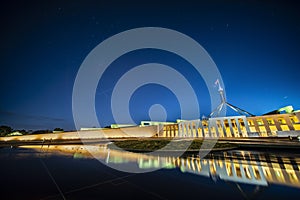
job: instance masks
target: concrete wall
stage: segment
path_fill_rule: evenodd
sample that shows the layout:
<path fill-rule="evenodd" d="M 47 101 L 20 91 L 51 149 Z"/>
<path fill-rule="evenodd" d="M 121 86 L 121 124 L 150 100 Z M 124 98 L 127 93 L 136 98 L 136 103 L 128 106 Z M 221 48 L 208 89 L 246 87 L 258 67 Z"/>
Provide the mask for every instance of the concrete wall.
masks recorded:
<path fill-rule="evenodd" d="M 108 138 L 141 137 L 150 137 L 154 136 L 157 132 L 157 126 L 148 126 L 146 127 L 131 127 L 115 129 L 107 129 L 88 131 L 78 131 L 74 132 L 54 133 L 45 134 L 29 135 L 20 136 L 4 137 L 0 137 L 0 141 L 4 141 L 17 140 L 21 141 L 30 140 L 51 140 L 60 139 L 95 139 Z"/>
<path fill-rule="evenodd" d="M 300 136 L 300 131 L 277 131 L 277 137 L 283 137 L 294 136 L 292 137 Z"/>

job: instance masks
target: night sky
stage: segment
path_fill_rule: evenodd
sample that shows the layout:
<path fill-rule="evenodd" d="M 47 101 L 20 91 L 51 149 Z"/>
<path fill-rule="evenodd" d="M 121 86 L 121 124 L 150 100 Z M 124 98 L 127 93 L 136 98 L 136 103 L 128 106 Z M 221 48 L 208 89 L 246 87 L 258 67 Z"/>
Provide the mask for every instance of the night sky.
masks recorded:
<path fill-rule="evenodd" d="M 140 1 L 135 2 L 119 1 L 11 1 L 0 6 L 1 33 L 0 86 L 1 95 L 0 106 L 0 125 L 8 125 L 16 129 L 51 129 L 59 127 L 69 130 L 75 129 L 72 114 L 72 91 L 77 72 L 85 58 L 93 48 L 106 39 L 120 32 L 139 27 L 162 27 L 172 29 L 188 35 L 202 45 L 213 59 L 222 75 L 228 101 L 254 114 L 259 115 L 287 105 L 293 105 L 295 109 L 300 109 L 299 77 L 300 39 L 300 4 L 296 1 L 285 1 L 218 1 L 194 2 L 184 1 L 180 2 Z M 189 63 L 175 55 L 161 50 L 146 49 L 132 52 L 122 56 L 113 63 L 103 75 L 102 84 L 98 86 L 95 100 L 98 119 L 102 127 L 114 123 L 110 109 L 110 99 L 114 85 L 121 75 L 135 66 L 151 62 L 161 63 L 175 68 L 186 77 L 197 92 L 201 114 L 208 115 L 211 111 L 208 91 L 201 77 L 196 75 Z M 167 112 L 167 120 L 172 121 L 180 117 L 180 111 L 178 101 L 168 89 L 156 84 L 140 87 L 132 97 L 129 105 L 132 117 L 137 122 L 149 119 L 148 112 L 151 105 L 158 103 L 164 105 Z"/>

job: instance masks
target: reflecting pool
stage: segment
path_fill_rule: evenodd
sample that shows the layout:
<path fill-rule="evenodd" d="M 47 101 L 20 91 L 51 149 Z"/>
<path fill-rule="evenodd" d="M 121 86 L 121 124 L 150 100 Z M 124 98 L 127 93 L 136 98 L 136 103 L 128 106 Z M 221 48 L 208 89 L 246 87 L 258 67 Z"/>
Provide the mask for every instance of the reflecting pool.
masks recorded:
<path fill-rule="evenodd" d="M 300 194 L 300 154 L 293 152 L 259 152 L 235 150 L 220 152 L 211 152 L 205 158 L 201 158 L 196 154 L 186 154 L 181 157 L 176 157 L 169 153 L 162 155 L 150 155 L 139 153 L 127 152 L 110 149 L 105 145 L 52 145 L 48 146 L 23 146 L 16 148 L 0 148 L 1 192 L 1 199 L 116 199 L 120 198 L 124 199 L 181 199 L 196 198 L 209 199 L 213 198 L 232 199 L 280 199 L 288 197 L 298 199 Z M 136 169 L 138 173 L 128 173 L 121 170 L 127 168 Z"/>

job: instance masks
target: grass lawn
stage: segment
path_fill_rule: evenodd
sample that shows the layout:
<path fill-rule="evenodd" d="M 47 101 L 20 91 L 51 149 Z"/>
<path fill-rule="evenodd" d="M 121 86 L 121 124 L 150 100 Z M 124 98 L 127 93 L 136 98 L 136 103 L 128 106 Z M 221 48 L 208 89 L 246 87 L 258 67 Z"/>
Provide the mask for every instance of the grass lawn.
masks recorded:
<path fill-rule="evenodd" d="M 119 147 L 123 149 L 128 151 L 133 150 L 149 151 L 153 151 L 164 148 L 165 146 L 164 150 L 173 151 L 179 150 L 183 150 L 187 149 L 187 151 L 190 151 L 199 150 L 200 148 L 205 149 L 210 149 L 213 147 L 214 150 L 226 148 L 235 148 L 238 146 L 233 144 L 216 142 L 213 140 L 205 140 L 205 142 L 202 141 L 204 140 L 196 140 L 190 141 L 192 140 L 174 140 L 170 144 L 171 140 L 169 139 L 136 139 L 138 140 L 133 140 L 115 141 L 114 144 Z M 113 148 L 113 145 L 109 145 L 110 148 Z"/>

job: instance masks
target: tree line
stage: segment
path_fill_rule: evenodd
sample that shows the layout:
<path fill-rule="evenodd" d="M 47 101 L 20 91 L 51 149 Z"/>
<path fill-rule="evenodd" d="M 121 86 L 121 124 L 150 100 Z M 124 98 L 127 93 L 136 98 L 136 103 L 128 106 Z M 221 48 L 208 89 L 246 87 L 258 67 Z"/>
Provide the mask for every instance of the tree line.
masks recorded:
<path fill-rule="evenodd" d="M 17 129 L 13 129 L 12 127 L 4 125 L 0 126 L 0 135 L 1 137 L 8 136 L 12 133 L 17 132 L 21 133 L 22 135 L 35 134 L 39 134 L 52 133 L 54 131 L 65 131 L 61 128 L 56 128 L 52 130 L 46 129 L 44 130 L 28 131 L 24 129 L 21 130 Z"/>

